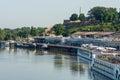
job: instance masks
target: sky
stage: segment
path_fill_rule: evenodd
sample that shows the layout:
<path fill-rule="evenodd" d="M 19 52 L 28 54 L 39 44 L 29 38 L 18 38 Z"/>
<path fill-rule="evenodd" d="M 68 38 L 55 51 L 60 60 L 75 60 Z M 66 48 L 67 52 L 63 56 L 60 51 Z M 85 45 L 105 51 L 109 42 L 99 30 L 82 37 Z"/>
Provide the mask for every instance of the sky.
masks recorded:
<path fill-rule="evenodd" d="M 68 19 L 71 15 L 71 14 L 75 13 L 79 14 L 79 10 L 81 6 L 81 11 L 87 15 L 87 12 L 92 8 L 96 6 L 113 7 L 118 9 L 119 11 L 120 5 L 120 0 L 0 0 L 0 28 L 10 28 L 27 27 L 33 26 L 36 27 L 50 27 L 54 25 L 55 24 L 63 23 L 63 20 Z"/>

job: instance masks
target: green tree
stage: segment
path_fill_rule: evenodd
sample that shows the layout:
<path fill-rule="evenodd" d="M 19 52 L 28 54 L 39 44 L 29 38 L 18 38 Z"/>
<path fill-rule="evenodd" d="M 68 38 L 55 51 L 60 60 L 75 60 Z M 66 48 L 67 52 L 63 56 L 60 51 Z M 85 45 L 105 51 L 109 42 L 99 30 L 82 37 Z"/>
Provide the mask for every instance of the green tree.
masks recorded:
<path fill-rule="evenodd" d="M 73 21 L 78 20 L 78 15 L 75 13 L 71 15 L 70 20 Z"/>
<path fill-rule="evenodd" d="M 107 8 L 106 13 L 107 13 L 108 21 L 109 22 L 115 21 L 118 20 L 118 16 L 119 16 L 117 11 L 116 8 Z"/>
<path fill-rule="evenodd" d="M 1 37 L 2 41 L 4 37 L 4 41 L 5 40 L 18 40 L 18 38 L 26 38 L 30 36 L 30 35 L 33 36 L 38 36 L 40 32 L 41 34 L 43 32 L 45 28 L 39 27 L 37 28 L 33 27 L 29 28 L 31 27 L 24 27 L 20 28 L 12 29 L 6 28 L 3 30 L 0 29 L 0 33 L 4 32 L 4 36 L 0 36 L 3 37 L 2 39 Z"/>
<path fill-rule="evenodd" d="M 39 34 L 38 28 L 37 30 L 35 27 L 31 26 L 30 35 L 33 36 L 38 36 Z"/>
<path fill-rule="evenodd" d="M 5 34 L 4 30 L 0 29 L 0 40 L 4 40 Z"/>
<path fill-rule="evenodd" d="M 91 17 L 95 17 L 95 19 L 100 21 L 103 22 L 103 19 L 105 15 L 106 9 L 105 7 L 95 7 L 91 9 L 88 13 L 89 16 Z M 107 15 L 106 14 L 106 16 L 107 16 Z"/>
<path fill-rule="evenodd" d="M 70 30 L 66 29 L 65 30 L 63 34 L 63 36 L 67 37 L 68 36 L 70 35 Z"/>
<path fill-rule="evenodd" d="M 39 33 L 39 35 L 43 35 L 43 31 L 44 32 L 46 28 L 40 27 L 37 28 L 37 29 Z"/>
<path fill-rule="evenodd" d="M 95 17 L 95 19 L 100 21 L 101 22 L 110 22 L 118 20 L 118 13 L 116 9 L 117 8 L 113 8 L 99 7 L 95 7 L 91 9 L 88 13 L 90 17 Z"/>
<path fill-rule="evenodd" d="M 4 29 L 5 35 L 4 40 L 11 40 L 12 38 L 12 33 L 14 33 L 10 30 L 12 29 L 6 28 Z"/>
<path fill-rule="evenodd" d="M 18 30 L 18 36 L 22 38 L 27 38 L 30 34 L 30 28 L 28 27 L 22 27 L 22 28 Z"/>
<path fill-rule="evenodd" d="M 118 18 L 120 21 L 120 11 L 118 14 Z"/>
<path fill-rule="evenodd" d="M 64 33 L 65 27 L 65 26 L 61 24 L 57 24 L 53 26 L 53 31 L 54 31 L 56 35 L 62 35 Z"/>
<path fill-rule="evenodd" d="M 12 35 L 7 33 L 6 34 L 4 40 L 11 40 L 12 39 Z"/>
<path fill-rule="evenodd" d="M 85 19 L 85 15 L 84 14 L 80 14 L 79 16 L 79 20 L 84 21 Z"/>

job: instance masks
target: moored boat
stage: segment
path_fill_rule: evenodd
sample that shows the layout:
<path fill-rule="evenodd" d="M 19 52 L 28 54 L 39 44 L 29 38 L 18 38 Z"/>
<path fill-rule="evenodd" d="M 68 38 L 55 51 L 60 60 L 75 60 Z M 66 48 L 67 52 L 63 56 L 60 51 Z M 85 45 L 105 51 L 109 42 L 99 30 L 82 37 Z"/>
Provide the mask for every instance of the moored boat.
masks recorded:
<path fill-rule="evenodd" d="M 43 44 L 41 47 L 41 51 L 42 50 L 46 51 L 48 49 L 48 45 L 47 44 Z"/>
<path fill-rule="evenodd" d="M 35 49 L 36 48 L 36 44 L 34 43 L 27 44 L 25 43 L 16 43 L 15 47 L 16 46 L 18 48 L 30 48 Z"/>
<path fill-rule="evenodd" d="M 0 48 L 5 48 L 6 47 L 6 43 L 4 41 L 0 41 Z"/>
<path fill-rule="evenodd" d="M 109 55 L 105 56 L 106 55 L 102 56 L 104 55 L 100 56 L 96 56 L 95 58 L 93 58 L 91 66 L 91 69 L 94 71 L 96 71 L 102 74 L 103 75 L 104 75 L 114 80 L 120 80 L 120 67 L 119 63 L 120 65 L 120 60 L 118 56 L 107 56 Z"/>

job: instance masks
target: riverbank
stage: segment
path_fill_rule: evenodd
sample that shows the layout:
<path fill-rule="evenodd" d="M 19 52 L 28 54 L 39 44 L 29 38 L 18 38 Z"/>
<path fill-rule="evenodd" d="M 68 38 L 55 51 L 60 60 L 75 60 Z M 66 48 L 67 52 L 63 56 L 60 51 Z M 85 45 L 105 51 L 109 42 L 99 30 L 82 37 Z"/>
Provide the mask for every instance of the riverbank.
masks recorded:
<path fill-rule="evenodd" d="M 68 55 L 81 57 L 89 61 L 91 61 L 90 63 L 91 67 L 89 67 L 93 70 L 97 71 L 102 74 L 106 76 L 111 78 L 112 79 L 119 79 L 120 74 L 116 72 L 116 68 L 119 68 L 120 66 L 119 67 L 115 67 L 116 64 L 110 62 L 106 60 L 106 61 L 102 58 L 98 58 L 98 56 L 107 56 L 105 57 L 103 58 L 107 58 L 108 55 L 109 57 L 110 55 L 112 59 L 112 56 L 119 56 L 119 52 L 117 53 L 113 50 L 117 50 L 115 48 L 107 47 L 103 47 L 90 45 L 78 47 L 74 46 L 62 45 L 54 44 L 50 44 L 40 43 L 34 44 L 34 48 L 29 46 L 31 44 L 16 44 L 16 42 L 14 47 L 16 48 L 31 49 L 35 49 L 42 50 L 44 51 L 45 49 L 42 48 L 46 47 L 46 52 L 47 51 L 53 51 L 66 52 L 67 54 Z M 95 63 L 96 60 L 101 63 L 101 60 L 103 64 L 102 65 L 103 66 L 99 67 L 93 65 L 96 65 L 96 62 Z M 109 67 L 112 65 L 110 65 L 109 64 L 111 64 L 113 65 L 111 72 L 107 72 L 106 74 L 105 70 L 110 71 L 111 68 Z M 106 68 L 106 65 L 103 65 L 104 63 L 109 65 L 109 66 Z M 98 66 L 100 66 L 101 64 L 98 65 L 97 63 Z M 68 52 L 70 53 L 67 53 Z M 112 73 L 113 72 L 115 73 Z"/>

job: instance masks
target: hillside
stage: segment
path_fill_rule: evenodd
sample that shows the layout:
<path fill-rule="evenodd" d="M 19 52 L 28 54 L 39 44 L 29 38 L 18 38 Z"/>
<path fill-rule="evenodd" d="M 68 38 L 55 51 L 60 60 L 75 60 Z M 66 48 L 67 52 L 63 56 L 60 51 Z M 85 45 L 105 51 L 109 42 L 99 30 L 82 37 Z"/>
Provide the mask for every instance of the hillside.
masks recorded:
<path fill-rule="evenodd" d="M 71 34 L 75 32 L 82 31 L 103 31 L 112 32 L 110 31 L 115 32 L 119 32 L 120 30 L 120 23 L 112 23 L 108 22 L 110 23 L 102 23 L 95 25 L 79 26 L 80 27 L 75 26 L 71 27 L 68 28 L 67 26 L 67 28 L 70 33 Z"/>
<path fill-rule="evenodd" d="M 82 31 L 105 31 L 110 32 L 108 31 L 112 32 L 110 31 L 115 32 L 119 32 L 120 30 L 120 11 L 118 12 L 116 8 L 108 7 L 107 7 L 98 6 L 94 7 L 88 11 L 88 16 L 85 16 L 84 13 L 80 13 L 80 14 L 73 13 L 68 20 L 64 20 L 63 25 L 67 27 L 66 28 L 65 30 L 71 34 L 75 32 Z"/>

